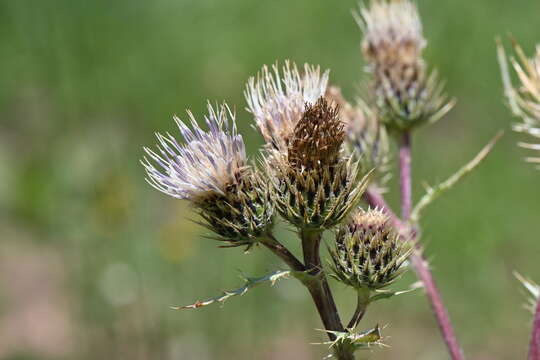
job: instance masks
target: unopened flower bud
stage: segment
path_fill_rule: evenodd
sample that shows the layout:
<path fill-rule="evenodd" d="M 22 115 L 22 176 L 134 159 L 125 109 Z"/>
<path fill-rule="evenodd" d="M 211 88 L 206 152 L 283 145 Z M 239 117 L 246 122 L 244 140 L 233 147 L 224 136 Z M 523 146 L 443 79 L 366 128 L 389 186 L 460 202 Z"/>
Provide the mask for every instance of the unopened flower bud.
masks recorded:
<path fill-rule="evenodd" d="M 388 217 L 381 210 L 359 210 L 352 218 L 349 223 L 341 226 L 337 231 L 335 248 L 331 250 L 333 274 L 335 278 L 347 285 L 359 289 L 377 290 L 386 287 L 396 280 L 404 271 L 403 265 L 409 256 L 410 252 L 400 240 L 397 232 L 392 225 Z"/>

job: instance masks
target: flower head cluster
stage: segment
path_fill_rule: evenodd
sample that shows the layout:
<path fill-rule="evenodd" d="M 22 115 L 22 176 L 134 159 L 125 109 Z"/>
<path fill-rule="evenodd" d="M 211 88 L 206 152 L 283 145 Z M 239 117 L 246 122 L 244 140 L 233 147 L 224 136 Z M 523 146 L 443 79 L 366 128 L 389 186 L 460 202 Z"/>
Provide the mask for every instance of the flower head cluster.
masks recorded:
<path fill-rule="evenodd" d="M 357 21 L 364 35 L 362 46 L 363 53 L 368 65 L 367 69 L 373 76 L 374 98 L 381 120 L 391 128 L 401 131 L 409 129 L 427 121 L 434 122 L 444 115 L 451 107 L 443 93 L 443 86 L 439 82 L 434 71 L 430 76 L 426 72 L 426 67 L 421 54 L 427 43 L 422 34 L 422 26 L 416 6 L 409 0 L 371 0 L 369 7 L 362 7 L 357 17 Z"/>
<path fill-rule="evenodd" d="M 518 58 L 511 57 L 510 61 L 519 80 L 519 85 L 515 88 L 511 82 L 506 59 L 503 49 L 499 47 L 499 56 L 500 58 L 506 97 L 513 113 L 521 119 L 522 123 L 515 125 L 514 128 L 516 131 L 523 132 L 530 135 L 535 138 L 540 138 L 540 45 L 536 47 L 536 52 L 532 58 L 527 58 L 522 49 L 519 45 L 515 44 L 515 50 Z M 540 144 L 520 143 L 519 145 L 525 148 L 533 150 L 540 150 Z M 540 164 L 540 157 L 536 156 L 525 159 L 529 162 Z"/>
<path fill-rule="evenodd" d="M 380 210 L 359 210 L 352 218 L 349 223 L 341 226 L 337 231 L 335 248 L 331 251 L 334 276 L 340 281 L 357 289 L 377 290 L 388 286 L 402 274 L 404 270 L 402 266 L 409 256 L 410 252 L 400 240 L 397 232 L 393 227 L 388 217 Z"/>
<path fill-rule="evenodd" d="M 290 137 L 285 151 L 275 149 L 269 151 L 266 158 L 267 172 L 273 185 L 276 207 L 283 217 L 298 228 L 320 230 L 330 228 L 341 222 L 358 202 L 367 184 L 367 176 L 358 182 L 358 166 L 351 159 L 343 156 L 342 147 L 345 138 L 344 125 L 339 119 L 338 109 L 330 105 L 322 96 L 313 104 L 307 104 Z"/>
<path fill-rule="evenodd" d="M 191 129 L 176 116 L 175 121 L 186 144 L 180 145 L 172 135 L 156 134 L 159 144 L 156 151 L 144 148 L 149 157 L 142 162 L 146 170 L 149 183 L 159 191 L 176 198 L 190 200 L 205 221 L 204 224 L 234 246 L 252 243 L 272 225 L 272 208 L 266 189 L 247 163 L 244 143 L 241 135 L 236 132 L 235 116 L 225 104 L 215 110 L 209 103 L 208 108 L 209 113 L 205 120 L 209 130 L 205 131 L 200 128 L 191 112 L 187 112 L 193 129 Z"/>
<path fill-rule="evenodd" d="M 246 87 L 245 94 L 248 105 L 248 111 L 253 114 L 258 128 L 267 143 L 276 148 L 285 149 L 297 123 L 302 116 L 306 102 L 312 104 L 325 93 L 328 81 L 328 70 L 321 74 L 321 68 L 305 64 L 303 74 L 300 73 L 296 64 L 287 61 L 280 72 L 278 65 L 272 66 L 272 71 L 265 65 L 257 76 L 250 78 Z"/>

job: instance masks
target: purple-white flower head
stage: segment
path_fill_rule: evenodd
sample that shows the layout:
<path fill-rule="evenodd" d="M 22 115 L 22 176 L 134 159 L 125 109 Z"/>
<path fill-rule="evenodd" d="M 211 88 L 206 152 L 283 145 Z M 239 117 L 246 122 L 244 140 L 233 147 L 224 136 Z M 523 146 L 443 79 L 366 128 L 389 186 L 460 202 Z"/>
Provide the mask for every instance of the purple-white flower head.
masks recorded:
<path fill-rule="evenodd" d="M 329 70 L 321 72 L 320 67 L 305 64 L 303 73 L 300 73 L 296 64 L 286 61 L 280 72 L 277 64 L 273 65 L 271 70 L 265 65 L 257 76 L 249 79 L 246 87 L 245 94 L 248 106 L 247 110 L 253 114 L 258 128 L 267 143 L 281 150 L 285 149 L 297 123 L 302 117 L 306 104 L 313 104 L 325 94 L 328 82 Z"/>
<path fill-rule="evenodd" d="M 191 129 L 175 115 L 174 119 L 185 143 L 181 144 L 170 134 L 156 134 L 159 143 L 156 151 L 146 148 L 144 149 L 150 159 L 145 157 L 143 164 L 147 172 L 149 183 L 159 191 L 176 198 L 190 200 L 195 202 L 211 193 L 224 194 L 228 185 L 237 182 L 237 177 L 246 166 L 246 156 L 244 143 L 241 135 L 237 133 L 234 115 L 226 103 L 215 109 L 208 103 L 208 115 L 204 117 L 209 130 L 205 131 L 198 124 L 191 112 L 187 112 L 192 128 Z"/>
<path fill-rule="evenodd" d="M 369 61 L 384 62 L 384 63 L 399 62 L 410 64 L 415 63 L 420 57 L 422 51 L 427 44 L 422 33 L 422 25 L 416 5 L 408 0 L 372 0 L 369 7 L 361 7 L 359 16 L 357 16 L 357 22 L 361 29 L 364 35 L 362 47 L 365 55 Z"/>
<path fill-rule="evenodd" d="M 245 148 L 242 136 L 237 133 L 234 114 L 226 104 L 215 108 L 208 104 L 208 115 L 204 117 L 209 131 L 203 130 L 196 121 L 192 113 L 188 111 L 191 128 L 178 118 L 174 118 L 185 143 L 180 144 L 171 134 L 157 134 L 158 143 L 157 150 L 145 149 L 148 156 L 142 161 L 148 176 L 147 180 L 156 189 L 175 198 L 189 200 L 196 209 L 203 220 L 202 224 L 220 236 L 220 240 L 228 242 L 230 246 L 251 245 L 267 233 L 272 225 L 273 207 L 269 200 L 268 190 L 257 174 L 247 163 Z"/>

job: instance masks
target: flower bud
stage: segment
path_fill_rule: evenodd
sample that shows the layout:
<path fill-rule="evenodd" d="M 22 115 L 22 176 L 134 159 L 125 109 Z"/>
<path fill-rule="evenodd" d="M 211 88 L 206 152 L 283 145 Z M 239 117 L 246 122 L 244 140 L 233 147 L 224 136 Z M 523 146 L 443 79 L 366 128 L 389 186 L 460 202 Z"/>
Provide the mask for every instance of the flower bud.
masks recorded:
<path fill-rule="evenodd" d="M 339 119 L 337 108 L 330 106 L 322 96 L 315 104 L 306 104 L 304 113 L 295 127 L 286 151 L 273 150 L 266 156 L 266 168 L 273 186 L 273 199 L 282 217 L 300 229 L 322 230 L 327 229 L 341 222 L 358 202 L 367 185 L 368 176 L 358 182 L 358 165 L 342 155 L 342 146 L 345 137 L 344 126 Z"/>
<path fill-rule="evenodd" d="M 405 270 L 402 266 L 410 254 L 410 250 L 405 247 L 400 240 L 397 232 L 393 227 L 388 217 L 380 210 L 359 210 L 352 218 L 349 223 L 341 226 L 337 231 L 335 248 L 331 250 L 332 268 L 334 277 L 345 284 L 358 289 L 376 290 L 386 287 L 396 280 Z"/>
<path fill-rule="evenodd" d="M 364 35 L 362 46 L 363 53 L 367 64 L 367 71 L 373 75 L 373 90 L 374 96 L 372 100 L 376 106 L 380 119 L 392 130 L 403 131 L 426 122 L 435 122 L 451 109 L 452 104 L 446 102 L 446 97 L 443 93 L 443 86 L 438 80 L 435 71 L 429 76 L 426 71 L 426 66 L 422 57 L 422 51 L 426 45 L 422 32 L 422 26 L 416 6 L 409 0 L 372 0 L 369 7 L 362 7 L 357 17 L 357 21 Z"/>

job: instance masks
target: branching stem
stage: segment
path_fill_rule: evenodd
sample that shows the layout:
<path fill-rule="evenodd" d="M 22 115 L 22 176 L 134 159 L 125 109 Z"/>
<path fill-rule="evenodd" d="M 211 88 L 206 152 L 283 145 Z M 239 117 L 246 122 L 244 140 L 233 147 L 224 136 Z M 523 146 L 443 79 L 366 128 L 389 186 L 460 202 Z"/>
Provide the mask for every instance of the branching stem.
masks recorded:
<path fill-rule="evenodd" d="M 416 272 L 423 284 L 428 298 L 430 302 L 435 315 L 444 340 L 447 346 L 453 360 L 463 360 L 463 355 L 454 332 L 449 316 L 433 278 L 427 262 L 423 257 L 422 250 L 420 244 L 416 242 L 416 249 L 411 256 L 411 261 Z M 412 178 L 411 171 L 411 142 L 410 133 L 404 132 L 400 149 L 400 179 L 401 189 L 402 219 L 407 222 L 410 218 L 412 207 L 412 201 L 411 182 Z M 414 232 L 411 236 L 415 236 Z"/>
<path fill-rule="evenodd" d="M 304 265 L 283 245 L 275 238 L 273 234 L 269 234 L 261 240 L 262 244 L 280 258 L 292 269 L 299 272 L 302 272 L 306 270 Z"/>
<path fill-rule="evenodd" d="M 313 300 L 330 340 L 333 341 L 337 338 L 333 332 L 342 332 L 344 331 L 333 296 L 322 268 L 320 256 L 321 231 L 301 231 L 300 234 L 304 256 L 305 265 L 300 262 L 293 254 L 272 235 L 262 240 L 263 245 L 279 257 L 295 271 L 307 273 L 305 277 L 297 276 L 305 287 L 306 286 Z M 351 348 L 335 344 L 334 351 L 337 360 L 354 360 L 354 353 Z"/>
<path fill-rule="evenodd" d="M 411 214 L 412 204 L 411 181 L 411 143 L 410 134 L 404 133 L 400 146 L 400 181 L 401 197 L 402 219 L 397 216 L 386 203 L 381 195 L 376 193 L 373 189 L 368 189 L 365 198 L 371 206 L 384 207 L 385 211 L 406 239 L 415 242 L 416 249 L 411 256 L 411 262 L 419 278 L 422 282 L 435 315 L 444 340 L 451 356 L 452 360 L 463 360 L 464 358 L 451 324 L 449 316 L 433 278 L 427 262 L 423 257 L 421 245 L 417 242 L 418 231 L 408 221 Z"/>

